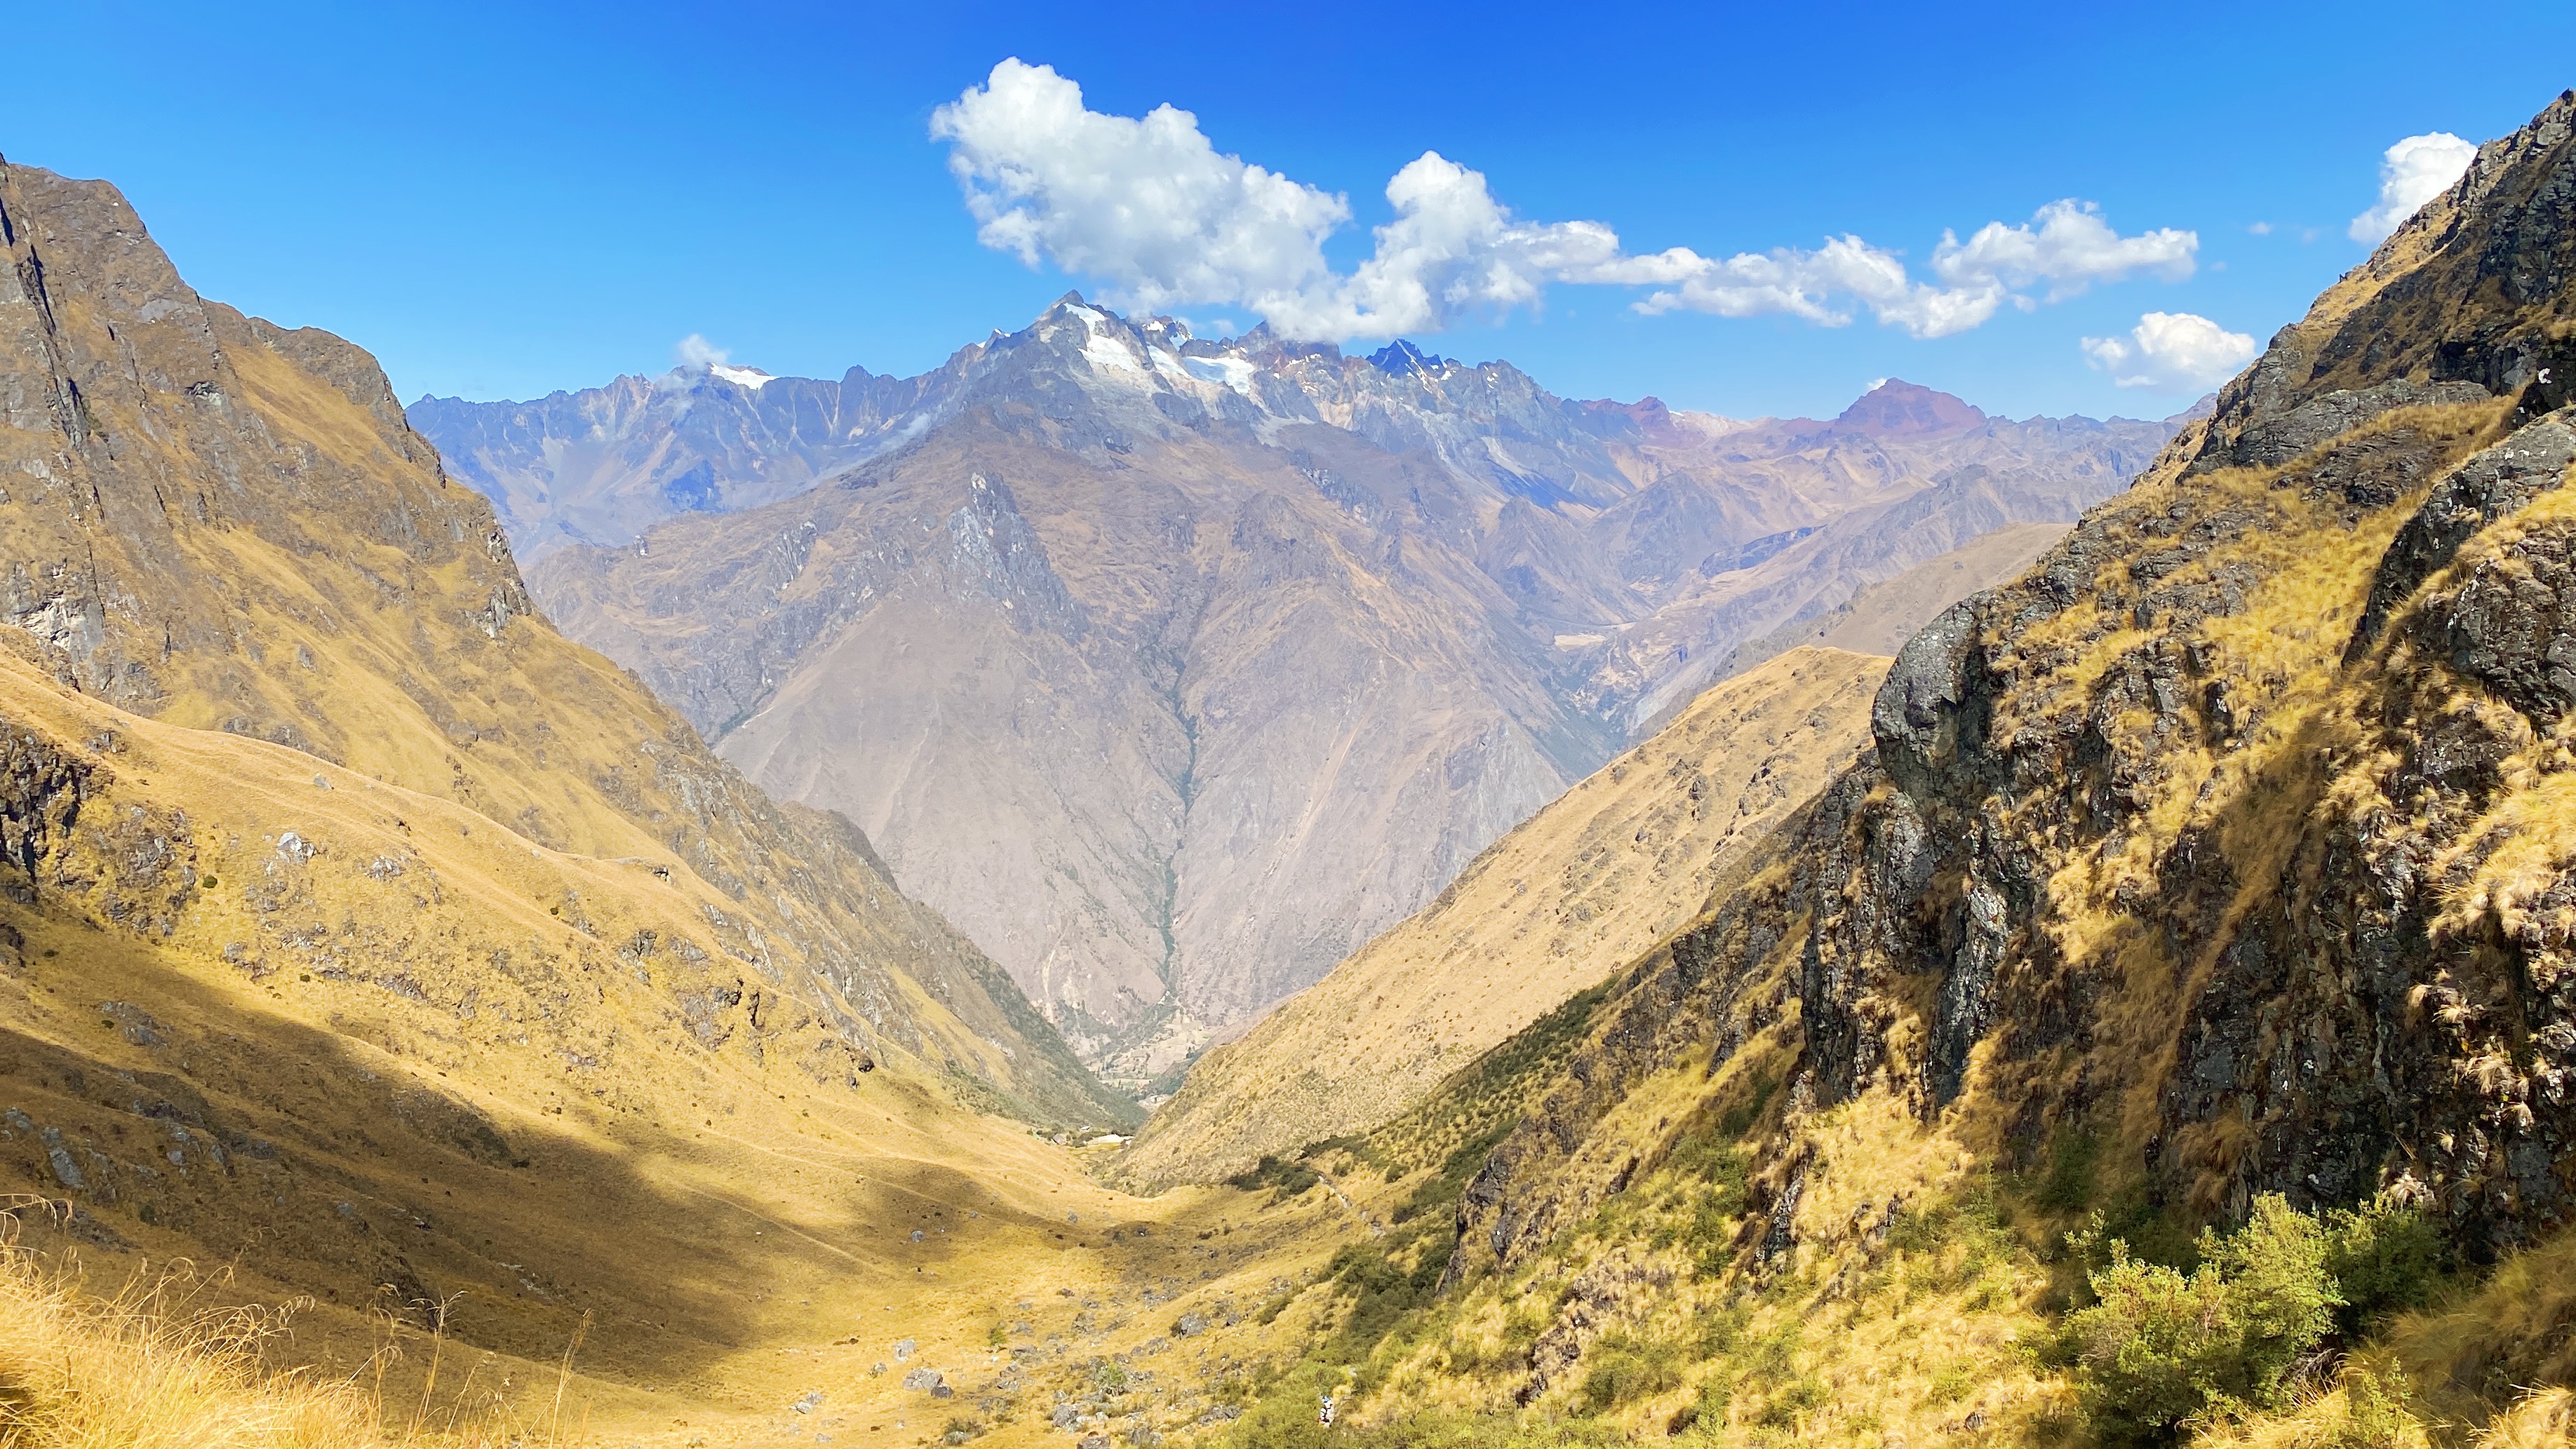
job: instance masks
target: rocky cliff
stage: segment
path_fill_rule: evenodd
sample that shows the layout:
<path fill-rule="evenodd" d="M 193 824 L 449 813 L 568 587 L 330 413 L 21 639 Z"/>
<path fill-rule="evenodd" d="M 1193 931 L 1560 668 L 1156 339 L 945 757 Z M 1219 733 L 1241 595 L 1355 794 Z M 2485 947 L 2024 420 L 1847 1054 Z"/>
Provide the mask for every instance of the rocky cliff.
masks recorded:
<path fill-rule="evenodd" d="M 897 877 L 1002 961 L 1088 1058 L 1141 1086 L 1429 900 L 1483 847 L 1732 667 L 1741 644 L 2001 527 L 2073 516 L 2124 484 L 2171 432 L 2164 424 L 1993 420 L 1956 400 L 1893 382 L 1837 420 L 1750 423 L 1555 398 L 1506 363 L 1473 366 L 1394 348 L 1369 361 L 1255 335 L 1208 342 L 1166 318 L 1131 322 L 1069 297 L 1028 328 L 963 350 L 889 415 L 882 381 L 737 383 L 715 368 L 534 405 L 416 403 L 412 416 L 498 497 L 539 498 L 575 459 L 618 458 L 616 497 L 666 496 L 680 474 L 724 476 L 785 429 L 867 460 L 791 498 L 740 511 L 821 455 L 800 452 L 637 535 L 549 554 L 532 585 L 566 631 L 630 665 L 764 788 L 848 813 L 879 844 Z M 559 499 L 515 525 L 542 533 L 573 504 Z"/>
<path fill-rule="evenodd" d="M 1573 1074 L 1531 1088 L 1543 1105 L 1488 1158 L 1463 1201 L 1456 1275 L 1521 1260 L 1669 1149 L 1619 1105 L 1697 1053 L 1700 1079 L 1739 1080 L 1732 1063 L 1761 1058 L 1786 1086 L 1754 1170 L 1747 1250 L 1766 1257 L 1849 1237 L 1808 1205 L 1834 1169 L 1827 1139 L 1881 1102 L 1978 1161 L 2035 1172 L 2056 1144 L 2099 1143 L 2101 1175 L 2192 1221 L 2236 1220 L 2259 1193 L 2322 1207 L 2384 1193 L 2425 1206 L 2475 1261 L 2533 1242 L 2568 1220 L 2576 1029 L 2566 967 L 2571 829 L 2562 563 L 2576 445 L 2557 350 L 2576 304 L 2576 95 L 2501 142 L 2272 346 L 2125 496 L 2097 508 L 2017 582 L 1956 604 L 1906 646 L 1873 706 L 1874 750 L 1782 831 L 1749 881 L 1634 971 L 1589 1021 Z"/>
<path fill-rule="evenodd" d="M 1873 699 L 1867 749 L 1750 852 L 1700 915 L 1616 974 L 1457 1071 L 1403 1116 L 1259 1170 L 1286 1191 L 1308 1170 L 1387 1212 L 1384 1236 L 1338 1260 L 1345 1337 L 1310 1357 L 1315 1382 L 1358 1363 L 1352 1420 L 1429 1438 L 1455 1414 L 1512 1426 L 1751 1443 L 2562 1443 L 2575 1337 L 2576 1003 L 2568 561 L 2576 518 L 2576 419 L 2562 373 L 2576 302 L 2576 91 L 2503 140 L 2273 343 L 2126 493 L 2097 506 L 2014 581 L 1955 603 L 1905 645 Z M 2295 1279 L 2317 1289 L 2304 1326 L 2248 1308 Z M 2223 1378 L 2266 1350 L 2282 1354 L 2267 1377 Z"/>

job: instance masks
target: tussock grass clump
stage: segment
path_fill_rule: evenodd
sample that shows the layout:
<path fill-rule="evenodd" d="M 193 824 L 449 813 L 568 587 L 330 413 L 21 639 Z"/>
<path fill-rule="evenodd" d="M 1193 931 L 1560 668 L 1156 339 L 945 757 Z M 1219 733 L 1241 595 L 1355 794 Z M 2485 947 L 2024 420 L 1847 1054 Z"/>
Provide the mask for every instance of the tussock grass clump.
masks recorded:
<path fill-rule="evenodd" d="M 2386 1334 L 2394 1355 L 2431 1409 L 2445 1419 L 2473 1422 L 2514 1402 L 2531 1386 L 2576 1384 L 2576 1234 L 2562 1233 L 2545 1244 L 2505 1260 L 2474 1290 L 2420 1312 L 2400 1316 Z"/>
<path fill-rule="evenodd" d="M 0 1249 L 0 1442 L 17 1449 L 373 1449 L 385 1442 L 370 1403 L 354 1386 L 263 1372 L 259 1348 L 281 1325 L 277 1315 L 250 1309 L 191 1311 L 175 1281 L 137 1282 L 108 1300 L 84 1298 L 62 1276 L 47 1272 L 28 1252 Z"/>
<path fill-rule="evenodd" d="M 387 1405 L 381 1385 L 330 1379 L 299 1369 L 273 1370 L 266 1353 L 285 1334 L 288 1311 L 206 1302 L 222 1282 L 185 1271 L 135 1277 L 109 1297 L 82 1293 L 74 1270 L 12 1245 L 0 1247 L 0 1449 L 499 1449 L 551 1449 L 572 1444 L 559 1391 L 527 1423 L 492 1401 L 471 1412 L 451 1394 L 445 1407 L 434 1409 L 435 1367 L 418 1403 L 405 1410 Z"/>

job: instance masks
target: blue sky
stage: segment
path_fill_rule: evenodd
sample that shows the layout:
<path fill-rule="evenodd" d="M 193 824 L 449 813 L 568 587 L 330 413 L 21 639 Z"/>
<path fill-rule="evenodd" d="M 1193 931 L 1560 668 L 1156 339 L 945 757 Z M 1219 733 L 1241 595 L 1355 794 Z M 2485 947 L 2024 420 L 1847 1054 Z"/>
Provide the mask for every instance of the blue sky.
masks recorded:
<path fill-rule="evenodd" d="M 2345 226 L 2375 201 L 2385 147 L 2429 131 L 2482 140 L 2519 125 L 2576 77 L 2576 6 L 2491 3 L 2468 22 L 2424 5 L 2246 5 L 1531 7 L 1151 5 L 50 5 L 12 15 L 10 98 L 0 144 L 11 160 L 118 182 L 199 290 L 280 322 L 327 327 L 375 351 L 402 392 L 525 397 L 668 367 L 690 333 L 773 373 L 918 372 L 989 329 L 1018 327 L 1068 286 L 1110 286 L 981 245 L 931 118 L 1014 55 L 1078 83 L 1090 110 L 1127 117 L 1177 105 L 1215 147 L 1350 204 L 1322 256 L 1342 276 L 1370 254 L 1389 179 L 1429 149 L 1484 174 L 1491 196 L 1526 221 L 1606 223 L 1631 255 L 1681 247 L 1710 260 L 1857 235 L 1925 281 L 1938 242 L 2075 197 L 2124 239 L 2171 228 L 2197 234 L 2186 281 L 2138 273 L 2047 302 L 2064 284 L 2028 281 L 1981 326 L 1925 339 L 1859 309 L 1839 328 L 1781 315 L 1639 314 L 1654 287 L 1559 284 L 1505 316 L 1471 308 L 1419 343 L 1450 356 L 1508 358 L 1567 396 L 1642 396 L 1738 415 L 1832 412 L 1879 376 L 1905 376 L 2002 412 L 2165 414 L 2189 396 L 2116 387 L 2081 341 L 2127 337 L 2145 312 L 2188 313 L 2259 341 L 2367 252 Z M 1243 305 L 1174 308 L 1249 325 Z"/>

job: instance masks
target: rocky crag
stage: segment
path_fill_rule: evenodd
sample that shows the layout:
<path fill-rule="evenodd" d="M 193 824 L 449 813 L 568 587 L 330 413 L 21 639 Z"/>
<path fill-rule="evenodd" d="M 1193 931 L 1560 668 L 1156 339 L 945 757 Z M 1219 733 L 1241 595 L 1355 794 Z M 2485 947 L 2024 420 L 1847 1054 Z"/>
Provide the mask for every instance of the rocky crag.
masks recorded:
<path fill-rule="evenodd" d="M 2074 516 L 2124 485 L 2172 432 L 2156 423 L 1991 419 L 1953 398 L 1891 382 L 1833 421 L 1725 419 L 1555 398 L 1508 364 L 1465 365 L 1398 345 L 1367 360 L 1268 338 L 1198 340 L 1171 319 L 1130 321 L 1069 297 L 1028 328 L 969 348 L 923 379 L 741 380 L 717 367 L 531 404 L 415 403 L 411 416 L 533 539 L 592 529 L 532 571 L 537 597 L 569 633 L 632 667 L 763 788 L 847 813 L 877 842 L 897 877 L 999 959 L 1090 1061 L 1146 1087 L 1216 1033 L 1306 983 L 1433 896 L 1486 845 L 1753 654 L 1738 647 L 1999 529 Z"/>
<path fill-rule="evenodd" d="M 2124 495 L 2097 507 L 2017 580 L 1952 606 L 1905 646 L 1873 702 L 1870 749 L 1752 853 L 1702 917 L 1375 1130 L 1310 1148 L 1307 1164 L 1351 1178 L 1381 1175 L 1414 1219 L 1341 1292 L 1408 1282 L 1416 1316 L 1362 1346 L 1375 1419 L 1424 1410 L 1606 1416 L 1628 1434 L 1690 1432 L 1856 1443 L 1961 1435 L 2021 1443 L 2179 1433 L 2219 1442 L 2469 1442 L 2468 1427 L 2567 1377 L 2576 1317 L 2567 1226 L 2576 1202 L 2576 825 L 2568 611 L 2576 426 L 2567 371 L 2576 316 L 2576 92 L 2499 142 L 2271 345 Z M 2232 1262 L 2196 1229 L 2244 1224 L 2273 1199 L 2321 1224 L 2360 1204 L 2426 1224 L 2460 1275 L 2450 1307 L 2328 1331 L 2298 1382 L 2144 1424 L 2096 1342 L 2060 1330 L 2133 1244 L 2211 1293 Z"/>
<path fill-rule="evenodd" d="M 1503 1147 L 1471 1193 L 1465 1255 L 1508 1259 L 1617 1178 L 1523 1197 L 1517 1182 L 1609 1145 L 1565 1127 L 1698 1039 L 1722 1058 L 1766 1032 L 1788 1030 L 1802 1112 L 1884 1093 L 2004 1161 L 2026 1160 L 2058 1132 L 2095 1131 L 2160 1195 L 2212 1218 L 2241 1214 L 2255 1193 L 2344 1202 L 2391 1185 L 2433 1203 L 2471 1251 L 2492 1256 L 2564 1221 L 2575 1102 L 2561 1084 L 2576 1037 L 2564 970 L 2569 817 L 2557 808 L 2572 763 L 2557 736 L 2569 689 L 2557 592 L 2575 438 L 2556 350 L 2576 300 L 2576 102 L 2562 100 L 2521 133 L 2485 147 L 2467 175 L 2287 330 L 2126 496 L 2094 510 L 2022 580 L 1955 605 L 1907 645 L 1875 701 L 1873 751 L 1780 834 L 1767 869 L 1638 969 L 1588 1086 Z"/>

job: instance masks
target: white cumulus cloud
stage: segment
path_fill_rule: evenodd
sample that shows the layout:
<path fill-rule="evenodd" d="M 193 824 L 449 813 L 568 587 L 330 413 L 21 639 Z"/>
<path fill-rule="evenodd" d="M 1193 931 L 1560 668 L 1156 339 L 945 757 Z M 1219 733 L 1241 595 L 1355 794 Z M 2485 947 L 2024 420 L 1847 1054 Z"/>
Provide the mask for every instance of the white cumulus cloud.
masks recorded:
<path fill-rule="evenodd" d="M 714 345 L 701 334 L 692 333 L 674 345 L 673 354 L 676 362 L 689 367 L 708 367 L 727 363 L 729 352 Z"/>
<path fill-rule="evenodd" d="M 1930 263 L 1935 282 L 1915 279 L 1902 256 L 1846 234 L 1816 247 L 1711 259 L 1687 248 L 1632 254 L 1601 221 L 1527 222 L 1493 198 L 1485 175 L 1431 151 L 1402 167 L 1385 187 L 1394 219 L 1374 229 L 1374 251 L 1345 274 L 1328 264 L 1323 243 L 1353 217 L 1347 200 L 1216 150 L 1189 113 L 1165 104 L 1138 120 L 1088 110 L 1075 81 L 1012 58 L 931 117 L 985 245 L 1100 280 L 1112 304 L 1161 311 L 1185 304 L 1245 307 L 1291 338 L 1337 340 L 1436 331 L 1466 316 L 1536 305 L 1552 283 L 1656 288 L 1635 306 L 1646 313 L 1685 309 L 1731 316 L 1783 313 L 1825 325 L 1846 325 L 1858 308 L 1920 337 L 1937 337 L 1979 326 L 2006 302 L 2026 308 L 2138 273 L 2179 280 L 2193 272 L 2196 234 L 2168 229 L 2122 238 L 2087 203 L 2055 201 L 2024 224 L 1989 223 L 1963 242 L 1946 232 Z"/>
<path fill-rule="evenodd" d="M 2250 335 L 2228 332 L 2212 320 L 2190 313 L 2148 312 L 2125 337 L 2083 338 L 2080 345 L 2092 365 L 2110 374 L 2116 386 L 2164 391 L 2200 391 L 2233 375 L 2257 354 L 2256 342 Z"/>
<path fill-rule="evenodd" d="M 2377 203 L 2351 221 L 2348 230 L 2353 239 L 2376 247 L 2422 206 L 2456 182 L 2476 155 L 2476 145 L 2450 133 L 2437 132 L 2403 138 L 2385 150 L 2380 169 L 2380 186 Z"/>

